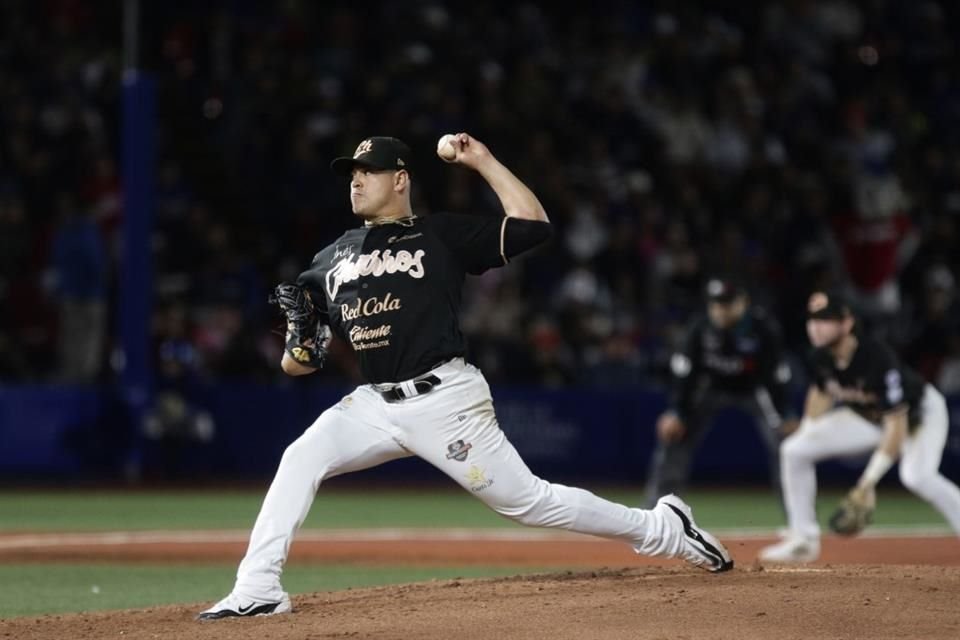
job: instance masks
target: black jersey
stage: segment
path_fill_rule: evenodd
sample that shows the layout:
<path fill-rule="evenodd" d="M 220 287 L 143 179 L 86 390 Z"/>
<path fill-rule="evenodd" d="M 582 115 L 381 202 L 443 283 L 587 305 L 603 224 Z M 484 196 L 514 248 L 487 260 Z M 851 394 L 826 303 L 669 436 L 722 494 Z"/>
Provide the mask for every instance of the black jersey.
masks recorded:
<path fill-rule="evenodd" d="M 326 318 L 333 332 L 349 343 L 359 355 L 361 371 L 366 381 L 376 383 L 402 381 L 420 375 L 443 361 L 466 354 L 466 344 L 458 323 L 464 277 L 504 265 L 510 257 L 544 240 L 549 234 L 549 224 L 499 216 L 438 214 L 394 223 L 351 229 L 315 256 L 309 269 L 301 274 L 297 281 L 309 289 L 316 305 L 325 300 Z"/>
<path fill-rule="evenodd" d="M 907 407 L 909 412 L 909 423 L 912 428 L 920 424 L 920 405 L 924 393 L 925 381 L 917 372 L 902 364 L 892 349 L 884 343 L 870 336 L 858 334 L 858 345 L 848 366 L 844 369 L 838 369 L 830 352 L 827 348 L 814 349 L 810 356 L 812 378 L 817 387 L 831 396 L 837 404 L 848 406 L 872 423 L 879 423 L 884 414 L 900 407 Z"/>
<path fill-rule="evenodd" d="M 683 349 L 672 356 L 670 366 L 674 381 L 671 403 L 673 410 L 682 418 L 689 415 L 703 387 L 734 395 L 752 394 L 760 387 L 767 389 L 776 411 L 782 416 L 789 413 L 789 392 L 790 368 L 785 358 L 778 325 L 760 308 L 755 306 L 750 308 L 734 326 L 726 330 L 720 330 L 713 326 L 706 317 L 699 317 L 692 322 L 688 330 Z"/>

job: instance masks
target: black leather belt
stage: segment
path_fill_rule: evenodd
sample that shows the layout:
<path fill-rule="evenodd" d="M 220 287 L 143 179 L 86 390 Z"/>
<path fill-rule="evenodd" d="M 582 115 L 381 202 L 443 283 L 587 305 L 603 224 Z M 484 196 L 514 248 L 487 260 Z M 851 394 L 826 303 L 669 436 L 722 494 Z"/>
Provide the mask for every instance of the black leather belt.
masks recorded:
<path fill-rule="evenodd" d="M 417 395 L 422 395 L 432 390 L 435 386 L 439 385 L 441 381 L 436 375 L 429 374 L 413 381 L 413 386 L 418 391 Z M 408 398 L 408 397 L 399 384 L 387 390 L 380 392 L 385 401 L 391 403 L 398 402 Z"/>

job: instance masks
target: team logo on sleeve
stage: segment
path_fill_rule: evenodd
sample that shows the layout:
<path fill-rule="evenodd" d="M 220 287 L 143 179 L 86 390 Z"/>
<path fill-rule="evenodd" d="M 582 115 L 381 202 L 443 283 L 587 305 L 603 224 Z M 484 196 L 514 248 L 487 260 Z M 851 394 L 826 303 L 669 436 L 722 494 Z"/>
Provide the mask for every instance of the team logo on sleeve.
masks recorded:
<path fill-rule="evenodd" d="M 901 376 L 898 370 L 892 369 L 887 372 L 885 376 L 886 394 L 887 403 L 892 406 L 899 404 L 903 401 L 904 394 L 902 385 Z"/>
<path fill-rule="evenodd" d="M 467 459 L 469 451 L 472 447 L 472 443 L 466 443 L 462 440 L 458 440 L 455 442 L 448 444 L 447 448 L 448 452 L 446 458 L 462 462 Z"/>
<path fill-rule="evenodd" d="M 692 368 L 692 364 L 689 358 L 683 354 L 676 353 L 671 357 L 670 366 L 672 372 L 676 377 L 683 378 L 688 376 L 691 372 Z"/>

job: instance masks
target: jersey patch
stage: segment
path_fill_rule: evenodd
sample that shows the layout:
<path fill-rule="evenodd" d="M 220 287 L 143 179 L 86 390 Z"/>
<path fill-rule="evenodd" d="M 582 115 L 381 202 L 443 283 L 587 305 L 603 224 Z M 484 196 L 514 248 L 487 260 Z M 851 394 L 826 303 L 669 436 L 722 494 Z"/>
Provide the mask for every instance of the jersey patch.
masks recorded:
<path fill-rule="evenodd" d="M 471 465 L 468 473 L 464 476 L 473 492 L 481 492 L 494 484 L 494 480 L 492 477 L 488 478 L 485 470 L 475 465 Z"/>
<path fill-rule="evenodd" d="M 466 443 L 462 440 L 458 440 L 447 445 L 448 452 L 445 458 L 462 462 L 467 459 L 469 452 L 472 447 L 472 443 Z"/>

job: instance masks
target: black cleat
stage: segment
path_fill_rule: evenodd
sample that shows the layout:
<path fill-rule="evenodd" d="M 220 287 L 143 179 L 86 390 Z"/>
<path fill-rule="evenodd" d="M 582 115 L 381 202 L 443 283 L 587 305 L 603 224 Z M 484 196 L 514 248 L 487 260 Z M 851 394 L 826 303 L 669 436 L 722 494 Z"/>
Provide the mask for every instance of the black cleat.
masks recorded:
<path fill-rule="evenodd" d="M 673 515 L 681 524 L 684 537 L 684 548 L 679 555 L 688 562 L 711 572 L 723 572 L 734 568 L 734 562 L 729 552 L 719 540 L 708 532 L 698 527 L 693 518 L 691 508 L 677 496 L 670 494 L 659 499 L 657 507 L 662 508 L 668 513 Z"/>

